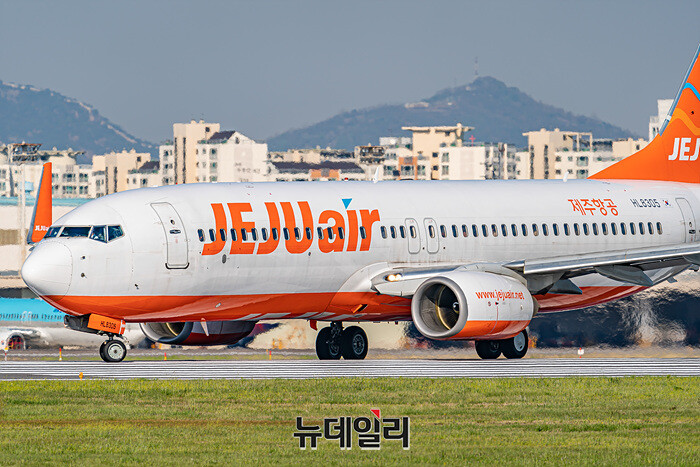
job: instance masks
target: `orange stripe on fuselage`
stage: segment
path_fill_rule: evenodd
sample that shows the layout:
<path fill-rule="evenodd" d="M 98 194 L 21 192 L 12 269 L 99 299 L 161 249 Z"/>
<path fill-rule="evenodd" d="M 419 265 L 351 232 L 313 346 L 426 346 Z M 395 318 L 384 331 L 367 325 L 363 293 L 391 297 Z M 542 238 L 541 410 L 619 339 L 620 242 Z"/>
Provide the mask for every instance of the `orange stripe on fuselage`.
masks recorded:
<path fill-rule="evenodd" d="M 360 314 L 369 315 L 367 321 L 387 319 L 410 319 L 410 299 L 367 292 L 340 292 L 333 293 L 258 294 L 252 295 L 192 296 L 84 296 L 42 297 L 53 306 L 66 313 L 77 316 L 94 313 L 130 321 L 148 321 L 153 322 L 176 321 L 223 320 L 238 319 L 250 314 L 289 313 L 285 318 L 294 318 L 310 312 L 318 313 L 329 312 L 338 315 L 354 315 L 358 305 L 367 305 Z M 582 308 L 622 298 L 645 289 L 637 286 L 621 286 L 617 287 L 582 287 L 583 295 L 564 295 L 550 294 L 536 297 L 540 305 L 540 312 L 562 311 Z"/>

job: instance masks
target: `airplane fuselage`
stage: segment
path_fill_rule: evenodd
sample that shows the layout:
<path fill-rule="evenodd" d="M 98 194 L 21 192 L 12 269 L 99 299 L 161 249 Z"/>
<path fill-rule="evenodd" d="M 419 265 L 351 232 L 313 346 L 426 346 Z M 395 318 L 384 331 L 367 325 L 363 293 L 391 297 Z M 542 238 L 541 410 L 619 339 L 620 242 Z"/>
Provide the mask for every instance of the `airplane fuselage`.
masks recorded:
<path fill-rule="evenodd" d="M 124 235 L 108 242 L 83 236 L 62 236 L 63 230 L 37 244 L 27 263 L 41 254 L 45 280 L 34 281 L 44 299 L 72 316 L 93 313 L 134 321 L 253 320 L 287 318 L 354 321 L 387 321 L 411 319 L 410 299 L 378 294 L 371 284 L 372 277 L 396 267 L 433 267 L 479 263 L 503 264 L 531 259 L 695 242 L 695 212 L 700 212 L 696 186 L 690 184 L 649 181 L 554 180 L 550 181 L 331 182 L 319 183 L 196 184 L 134 190 L 104 197 L 80 206 L 58 220 L 53 226 L 121 226 Z M 549 294 L 536 296 L 542 312 L 574 309 L 619 298 L 644 288 L 590 273 L 572 279 L 584 294 L 576 295 Z M 668 268 L 653 272 L 657 276 L 670 273 Z"/>

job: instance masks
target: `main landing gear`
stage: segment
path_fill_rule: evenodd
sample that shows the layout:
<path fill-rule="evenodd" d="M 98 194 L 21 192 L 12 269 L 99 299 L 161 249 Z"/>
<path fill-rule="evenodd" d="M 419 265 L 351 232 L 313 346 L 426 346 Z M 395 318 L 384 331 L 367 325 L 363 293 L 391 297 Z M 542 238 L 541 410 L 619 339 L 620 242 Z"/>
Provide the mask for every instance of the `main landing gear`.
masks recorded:
<path fill-rule="evenodd" d="M 317 355 L 320 360 L 339 360 L 341 356 L 347 360 L 356 360 L 364 359 L 368 351 L 368 340 L 366 334 L 362 328 L 354 325 L 344 330 L 341 322 L 332 322 L 331 325 L 320 330 L 317 336 L 316 343 L 316 351 Z"/>
<path fill-rule="evenodd" d="M 475 345 L 477 354 L 483 359 L 497 359 L 502 354 L 509 359 L 518 359 L 524 357 L 527 352 L 529 343 L 527 331 L 525 329 L 512 338 L 501 340 L 492 340 L 476 341 Z"/>
<path fill-rule="evenodd" d="M 120 340 L 112 338 L 114 337 L 109 335 L 109 339 L 101 344 L 99 352 L 101 358 L 106 362 L 121 362 L 125 357 L 127 353 L 126 345 Z"/>

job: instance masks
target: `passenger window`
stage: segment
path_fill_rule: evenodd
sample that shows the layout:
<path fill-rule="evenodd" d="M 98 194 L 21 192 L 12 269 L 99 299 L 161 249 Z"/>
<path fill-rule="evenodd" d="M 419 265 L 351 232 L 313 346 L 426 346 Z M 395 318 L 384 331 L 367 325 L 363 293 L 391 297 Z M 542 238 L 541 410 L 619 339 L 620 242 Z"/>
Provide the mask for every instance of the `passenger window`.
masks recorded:
<path fill-rule="evenodd" d="M 364 226 L 361 226 L 360 229 L 359 228 L 361 238 L 364 239 L 366 238 L 366 231 Z"/>
<path fill-rule="evenodd" d="M 84 227 L 79 227 L 67 226 L 63 228 L 60 237 L 88 237 L 89 233 L 90 233 L 91 227 L 88 226 Z"/>
<path fill-rule="evenodd" d="M 44 238 L 52 238 L 57 236 L 61 228 L 60 226 L 53 226 L 48 229 L 48 230 Z"/>
<path fill-rule="evenodd" d="M 232 241 L 237 241 L 237 233 L 236 229 L 231 228 L 230 231 Z"/>
<path fill-rule="evenodd" d="M 559 231 L 558 224 L 554 223 L 552 227 L 553 232 L 555 236 L 559 236 Z"/>
<path fill-rule="evenodd" d="M 656 223 L 657 228 L 657 232 L 660 236 L 663 233 L 662 228 L 662 224 L 659 222 Z"/>
<path fill-rule="evenodd" d="M 406 233 L 405 228 L 403 225 L 399 227 L 399 230 L 401 238 L 406 238 Z M 364 228 L 363 226 L 362 228 Z"/>
<path fill-rule="evenodd" d="M 462 233 L 463 237 L 468 237 L 468 228 L 466 224 L 463 224 L 462 227 Z"/>
<path fill-rule="evenodd" d="M 518 232 L 516 224 L 511 224 L 511 229 L 513 237 L 518 235 Z"/>
<path fill-rule="evenodd" d="M 501 224 L 501 231 L 503 236 L 506 237 L 507 235 L 507 228 L 505 224 Z"/>
<path fill-rule="evenodd" d="M 246 229 L 241 229 L 241 240 L 243 241 L 247 241 L 247 233 Z"/>
<path fill-rule="evenodd" d="M 333 240 L 334 238 L 334 232 L 332 228 L 330 227 L 327 228 L 328 238 L 329 240 Z"/>
<path fill-rule="evenodd" d="M 279 233 L 277 228 L 272 228 L 272 230 L 271 231 L 273 240 L 277 241 L 279 237 Z"/>
<path fill-rule="evenodd" d="M 222 241 L 226 241 L 226 234 L 225 229 L 219 229 L 220 238 Z"/>
<path fill-rule="evenodd" d="M 323 239 L 323 228 L 319 227 L 317 227 L 317 233 L 319 240 Z M 386 238 L 385 234 L 384 237 L 385 238 Z"/>
<path fill-rule="evenodd" d="M 598 227 L 597 223 L 592 223 L 592 228 L 593 234 L 597 236 L 598 234 Z"/>
<path fill-rule="evenodd" d="M 630 233 L 631 235 L 635 235 L 636 234 L 635 225 L 633 222 L 630 222 L 630 226 L 629 224 L 630 229 Z"/>
<path fill-rule="evenodd" d="M 390 234 L 392 239 L 395 239 L 396 237 L 396 230 L 394 226 L 390 226 Z M 435 237 L 434 236 L 434 231 L 432 226 L 429 226 L 429 230 L 431 238 Z"/>
<path fill-rule="evenodd" d="M 576 236 L 579 236 L 580 234 L 580 230 L 579 225 L 578 223 L 574 223 L 573 226 L 574 232 Z"/>
<path fill-rule="evenodd" d="M 216 239 L 214 231 L 214 229 L 209 229 L 209 233 L 210 239 L 213 243 Z"/>
<path fill-rule="evenodd" d="M 620 227 L 620 231 L 622 235 L 626 235 L 626 226 L 624 222 L 621 222 Z"/>
<path fill-rule="evenodd" d="M 640 235 L 644 235 L 645 233 L 644 226 L 643 222 L 639 222 L 639 233 Z"/>
<path fill-rule="evenodd" d="M 570 229 L 568 223 L 565 223 L 563 226 L 565 235 L 568 236 L 570 236 Z"/>
<path fill-rule="evenodd" d="M 452 227 L 453 238 L 454 237 L 458 237 L 458 231 L 457 226 L 453 224 Z"/>
<path fill-rule="evenodd" d="M 538 236 L 539 234 L 538 228 L 537 224 L 534 224 L 533 222 L 532 227 L 533 236 Z"/>
<path fill-rule="evenodd" d="M 269 240 L 268 239 L 268 233 L 267 228 L 262 228 L 261 231 L 262 240 L 265 241 Z"/>
<path fill-rule="evenodd" d="M 647 227 L 648 227 L 648 231 L 650 235 L 653 235 L 654 231 L 652 222 L 648 222 Z"/>
<path fill-rule="evenodd" d="M 583 229 L 584 235 L 588 236 L 590 234 L 589 229 L 589 227 L 587 223 L 583 223 Z"/>
<path fill-rule="evenodd" d="M 287 229 L 286 227 L 282 229 L 282 234 L 283 232 L 284 239 L 288 241 L 290 238 L 290 234 L 288 228 Z"/>
<path fill-rule="evenodd" d="M 257 241 L 258 239 L 257 230 L 258 229 L 255 228 L 251 229 L 251 236 L 253 241 Z"/>
<path fill-rule="evenodd" d="M 122 237 L 124 234 L 121 226 L 117 225 L 110 225 L 112 226 L 108 226 L 108 241 L 111 241 L 118 238 Z"/>
<path fill-rule="evenodd" d="M 440 225 L 440 229 L 441 235 L 444 239 L 445 237 L 446 239 L 447 233 L 445 225 Z"/>
<path fill-rule="evenodd" d="M 342 227 L 338 227 L 338 234 L 340 239 L 344 239 L 344 229 Z"/>
<path fill-rule="evenodd" d="M 526 224 L 521 224 L 521 228 L 523 236 L 527 236 L 528 235 L 528 231 L 527 226 Z"/>
<path fill-rule="evenodd" d="M 482 232 L 484 237 L 488 237 L 488 233 L 487 226 L 484 224 L 482 224 Z"/>
<path fill-rule="evenodd" d="M 381 226 L 380 229 L 380 231 L 382 238 L 386 239 L 387 237 L 387 233 L 386 228 L 385 226 Z"/>
<path fill-rule="evenodd" d="M 601 227 L 603 235 L 608 235 L 608 232 L 607 223 L 603 222 L 602 224 L 601 222 Z"/>
<path fill-rule="evenodd" d="M 409 229 L 411 237 L 412 238 L 416 238 L 417 234 L 415 226 L 411 225 Z"/>
<path fill-rule="evenodd" d="M 429 237 L 431 238 L 435 238 L 435 231 L 433 225 L 429 225 L 428 229 Z M 393 228 L 392 226 L 392 238 L 395 238 L 394 226 Z"/>
<path fill-rule="evenodd" d="M 548 225 L 544 223 L 542 225 L 542 232 L 544 236 L 548 236 Z"/>
<path fill-rule="evenodd" d="M 613 221 L 610 226 L 612 234 L 615 235 L 617 235 L 617 228 L 615 223 Z"/>
<path fill-rule="evenodd" d="M 472 232 L 474 237 L 478 237 L 478 230 L 477 226 L 473 224 L 472 227 Z"/>
<path fill-rule="evenodd" d="M 198 237 L 200 241 L 200 242 L 204 242 L 205 240 L 204 232 L 203 229 L 198 229 Z M 92 235 L 91 233 L 91 237 L 92 239 Z M 101 240 L 104 241 L 106 240 Z"/>
<path fill-rule="evenodd" d="M 106 226 L 93 226 L 90 233 L 89 238 L 98 241 L 107 243 L 106 232 Z M 202 240 L 204 237 L 204 235 L 200 228 Z"/>
<path fill-rule="evenodd" d="M 300 227 L 295 227 L 294 230 L 295 239 L 298 241 L 299 240 L 301 240 L 301 230 L 298 228 Z"/>
<path fill-rule="evenodd" d="M 306 237 L 309 240 L 313 239 L 312 238 L 312 229 L 310 227 L 306 227 L 305 229 Z"/>
<path fill-rule="evenodd" d="M 496 224 L 492 224 L 491 227 L 492 235 L 495 237 L 499 236 L 498 235 L 498 229 Z"/>

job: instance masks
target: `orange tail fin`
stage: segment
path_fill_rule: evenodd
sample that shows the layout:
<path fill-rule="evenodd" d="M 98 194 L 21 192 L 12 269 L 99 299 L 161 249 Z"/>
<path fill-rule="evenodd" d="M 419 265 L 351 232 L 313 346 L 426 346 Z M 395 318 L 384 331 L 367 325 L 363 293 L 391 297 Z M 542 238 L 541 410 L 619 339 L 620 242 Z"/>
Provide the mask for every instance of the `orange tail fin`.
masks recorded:
<path fill-rule="evenodd" d="M 52 222 L 52 163 L 46 162 L 43 167 L 41 182 L 38 190 L 31 223 L 27 239 L 27 243 L 37 243 L 43 238 Z"/>
<path fill-rule="evenodd" d="M 595 179 L 627 179 L 671 181 L 691 183 L 700 183 L 700 65 L 698 61 L 699 48 L 683 81 L 669 113 L 658 134 L 644 149 L 589 177 Z"/>

